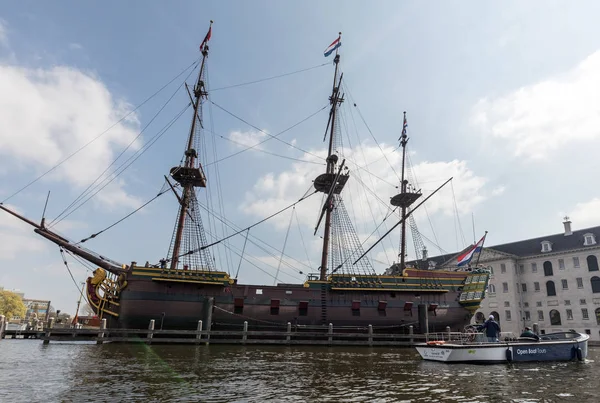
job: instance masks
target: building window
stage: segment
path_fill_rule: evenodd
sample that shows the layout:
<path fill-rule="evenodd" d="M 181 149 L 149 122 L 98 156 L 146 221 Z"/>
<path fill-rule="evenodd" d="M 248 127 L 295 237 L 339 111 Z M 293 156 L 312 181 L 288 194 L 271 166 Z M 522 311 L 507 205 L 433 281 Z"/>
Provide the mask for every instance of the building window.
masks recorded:
<path fill-rule="evenodd" d="M 599 268 L 597 259 L 595 255 L 589 255 L 587 258 L 588 271 L 599 271 Z"/>
<path fill-rule="evenodd" d="M 527 292 L 527 285 L 526 283 L 522 283 L 521 286 L 522 286 L 522 290 L 524 293 Z"/>
<path fill-rule="evenodd" d="M 585 320 L 589 320 L 589 318 L 588 309 L 586 308 L 582 308 L 582 318 Z"/>
<path fill-rule="evenodd" d="M 565 266 L 564 259 L 558 259 L 559 270 L 564 270 L 565 268 Z"/>
<path fill-rule="evenodd" d="M 556 310 L 551 310 L 550 313 L 550 321 L 551 325 L 556 326 L 561 325 L 561 320 L 560 313 Z"/>
<path fill-rule="evenodd" d="M 586 233 L 585 235 L 584 233 L 584 246 L 587 246 L 596 244 L 595 235 L 590 233 Z"/>
<path fill-rule="evenodd" d="M 553 275 L 553 271 L 552 264 L 550 261 L 545 261 L 543 264 L 544 271 L 544 275 L 547 276 L 551 276 Z"/>
<path fill-rule="evenodd" d="M 503 287 L 503 291 L 504 293 L 508 293 L 508 283 L 506 282 L 504 282 L 502 283 Z"/>
<path fill-rule="evenodd" d="M 522 264 L 519 265 L 520 274 L 524 274 L 525 272 L 525 266 Z"/>
<path fill-rule="evenodd" d="M 537 311 L 538 315 L 538 319 L 539 321 L 543 321 L 544 319 L 544 315 L 542 310 L 539 310 Z"/>
<path fill-rule="evenodd" d="M 537 263 L 531 263 L 531 268 L 533 273 L 536 273 L 537 271 Z"/>
<path fill-rule="evenodd" d="M 523 306 L 527 308 L 528 306 L 529 308 L 529 303 L 528 302 L 524 302 Z"/>
<path fill-rule="evenodd" d="M 581 289 L 582 287 L 583 289 L 583 278 L 576 278 L 577 286 L 577 288 Z"/>
<path fill-rule="evenodd" d="M 574 268 L 579 268 L 580 266 L 579 257 L 573 257 L 573 264 Z"/>
<path fill-rule="evenodd" d="M 527 321 L 531 320 L 531 318 L 530 311 L 524 311 L 525 319 Z"/>
<path fill-rule="evenodd" d="M 556 296 L 556 294 L 555 285 L 553 281 L 548 281 L 546 282 L 547 296 Z"/>
<path fill-rule="evenodd" d="M 511 319 L 511 312 L 510 310 L 506 310 L 505 313 L 505 319 L 508 321 L 512 320 Z"/>
<path fill-rule="evenodd" d="M 565 300 L 564 303 L 564 305 L 570 305 L 570 303 L 571 305 L 570 300 Z"/>
<path fill-rule="evenodd" d="M 586 305 L 586 299 L 580 299 L 580 305 Z"/>
<path fill-rule="evenodd" d="M 567 320 L 573 320 L 573 314 L 571 309 L 567 309 L 566 312 Z"/>
<path fill-rule="evenodd" d="M 541 252 L 548 252 L 552 251 L 551 243 L 548 241 L 542 241 L 541 244 L 542 247 Z"/>
<path fill-rule="evenodd" d="M 590 279 L 592 290 L 593 293 L 600 293 L 600 277 L 596 276 L 595 276 Z"/>
<path fill-rule="evenodd" d="M 505 301 L 504 304 L 505 307 L 509 307 L 510 306 L 510 302 L 509 301 Z"/>
<path fill-rule="evenodd" d="M 536 305 L 537 307 L 541 307 L 542 306 L 542 302 L 540 301 L 536 301 Z"/>
<path fill-rule="evenodd" d="M 567 290 L 568 288 L 568 281 L 566 279 L 562 279 L 561 282 L 562 288 L 563 290 Z"/>
<path fill-rule="evenodd" d="M 501 265 L 501 273 L 506 273 L 506 266 L 503 262 Z"/>
<path fill-rule="evenodd" d="M 488 287 L 488 292 L 491 294 L 495 294 L 496 292 L 495 285 L 491 284 L 489 284 Z"/>
<path fill-rule="evenodd" d="M 540 290 L 540 283 L 538 282 L 534 282 L 534 290 L 535 292 L 539 292 Z"/>
<path fill-rule="evenodd" d="M 597 308 L 595 311 L 596 321 L 597 319 L 597 324 L 600 325 L 600 308 Z"/>

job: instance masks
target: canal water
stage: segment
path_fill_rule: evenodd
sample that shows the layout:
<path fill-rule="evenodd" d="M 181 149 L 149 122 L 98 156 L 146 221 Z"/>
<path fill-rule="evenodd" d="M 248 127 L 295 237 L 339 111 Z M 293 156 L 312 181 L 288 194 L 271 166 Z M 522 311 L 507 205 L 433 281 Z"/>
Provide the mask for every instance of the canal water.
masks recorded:
<path fill-rule="evenodd" d="M 0 402 L 167 402 L 495 402 L 600 402 L 600 348 L 592 348 L 586 362 L 483 365 L 446 364 L 422 361 L 414 349 L 378 348 L 279 347 L 257 346 L 165 346 L 137 344 L 125 345 L 66 344 L 60 343 L 42 344 L 40 340 L 0 340 Z"/>

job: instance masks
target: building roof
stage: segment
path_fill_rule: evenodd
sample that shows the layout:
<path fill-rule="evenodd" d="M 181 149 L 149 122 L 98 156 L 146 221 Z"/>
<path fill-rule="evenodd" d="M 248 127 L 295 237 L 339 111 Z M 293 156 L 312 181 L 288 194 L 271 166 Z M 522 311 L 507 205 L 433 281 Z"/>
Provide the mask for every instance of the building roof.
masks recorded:
<path fill-rule="evenodd" d="M 489 246 L 484 246 L 484 249 L 489 249 L 515 256 L 522 257 L 532 256 L 542 254 L 542 242 L 547 241 L 551 243 L 551 253 L 562 252 L 578 249 L 585 248 L 584 241 L 585 234 L 593 234 L 596 238 L 596 245 L 600 245 L 600 226 L 596 226 L 574 231 L 573 230 L 571 235 L 566 235 L 564 233 L 553 234 L 504 244 Z M 449 254 L 429 257 L 427 261 L 434 261 L 438 266 L 451 260 L 473 246 L 470 245 L 461 251 Z M 406 263 L 413 264 L 424 269 L 428 267 L 428 263 L 421 260 L 414 260 Z"/>
<path fill-rule="evenodd" d="M 566 235 L 562 233 L 550 235 L 499 245 L 491 246 L 488 248 L 498 251 L 522 257 L 541 254 L 541 243 L 548 240 L 551 244 L 552 252 L 563 252 L 571 250 L 584 248 L 584 235 L 590 233 L 596 236 L 596 242 L 600 242 L 600 226 L 597 226 L 574 231 L 573 230 L 571 235 Z"/>

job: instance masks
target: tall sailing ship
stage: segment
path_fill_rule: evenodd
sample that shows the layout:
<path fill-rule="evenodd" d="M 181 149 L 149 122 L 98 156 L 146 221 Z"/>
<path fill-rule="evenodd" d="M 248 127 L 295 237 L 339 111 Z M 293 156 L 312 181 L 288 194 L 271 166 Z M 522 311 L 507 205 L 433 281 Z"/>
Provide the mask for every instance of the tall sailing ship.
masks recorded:
<path fill-rule="evenodd" d="M 403 157 L 400 193 L 391 198 L 391 204 L 399 209 L 401 230 L 400 261 L 388 270 L 388 275 L 378 275 L 366 257 L 342 198 L 342 192 L 351 175 L 342 155 L 338 124 L 338 109 L 345 100 L 341 85 L 343 77 L 339 70 L 341 36 L 331 44 L 328 53 L 335 51 L 333 85 L 329 98 L 330 108 L 326 131 L 328 143 L 325 172 L 314 179 L 314 191 L 322 194 L 324 200 L 315 232 L 322 231 L 322 248 L 319 273 L 309 274 L 303 283 L 270 285 L 242 284 L 225 271 L 217 270 L 210 249 L 216 242 L 208 243 L 203 227 L 197 196 L 207 185 L 207 179 L 199 158 L 203 104 L 209 99 L 205 81 L 205 66 L 209 52 L 208 41 L 212 33 L 210 28 L 200 48 L 202 56 L 197 80 L 190 95 L 194 111 L 182 165 L 170 169 L 170 178 L 178 184 L 171 186 L 178 198 L 179 210 L 167 257 L 155 265 L 121 264 L 83 247 L 47 228 L 43 220 L 38 224 L 0 204 L 2 209 L 33 226 L 36 233 L 98 267 L 87 280 L 86 291 L 88 301 L 99 317 L 107 319 L 107 327 L 145 329 L 152 318 L 165 329 L 195 329 L 199 320 L 204 320 L 214 329 L 248 322 L 250 327 L 272 326 L 284 328 L 288 322 L 298 325 L 317 326 L 333 323 L 337 327 L 362 327 L 371 325 L 388 329 L 419 324 L 418 316 L 427 315 L 430 330 L 440 330 L 448 326 L 457 331 L 468 323 L 484 297 L 489 274 L 483 270 L 424 270 L 406 265 L 406 223 L 412 213 L 411 207 L 422 195 L 405 180 L 406 136 L 406 114 L 400 142 Z"/>

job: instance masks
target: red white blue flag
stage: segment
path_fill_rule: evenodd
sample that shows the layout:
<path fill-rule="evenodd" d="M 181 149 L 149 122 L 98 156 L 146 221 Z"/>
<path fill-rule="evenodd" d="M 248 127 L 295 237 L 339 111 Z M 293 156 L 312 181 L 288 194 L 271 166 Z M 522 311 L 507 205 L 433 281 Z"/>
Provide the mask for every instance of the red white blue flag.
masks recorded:
<path fill-rule="evenodd" d="M 340 47 L 341 45 L 341 40 L 339 36 L 338 38 L 329 45 L 324 52 L 324 56 L 327 57 L 334 51 Z"/>
<path fill-rule="evenodd" d="M 458 266 L 463 266 L 469 264 L 473 257 L 475 253 L 481 253 L 483 245 L 486 235 L 484 235 L 480 240 L 478 243 L 473 246 L 468 250 L 459 256 L 457 260 Z"/>

